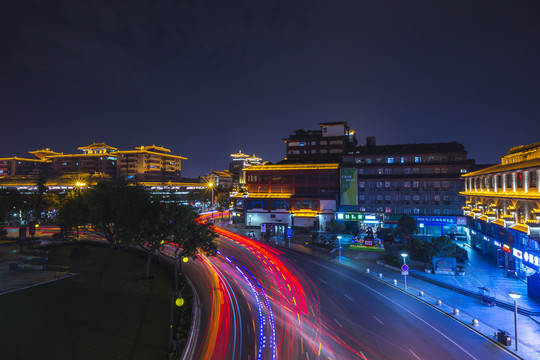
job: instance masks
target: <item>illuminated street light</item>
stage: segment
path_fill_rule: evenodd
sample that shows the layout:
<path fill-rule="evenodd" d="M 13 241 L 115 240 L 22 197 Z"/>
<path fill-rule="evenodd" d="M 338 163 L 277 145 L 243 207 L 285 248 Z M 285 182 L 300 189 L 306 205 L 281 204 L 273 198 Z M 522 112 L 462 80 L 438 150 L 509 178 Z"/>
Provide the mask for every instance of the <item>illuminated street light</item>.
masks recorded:
<path fill-rule="evenodd" d="M 211 182 L 207 185 L 211 188 L 212 192 L 211 211 L 212 213 L 212 219 L 213 217 L 214 201 L 214 187 L 212 182 Z"/>
<path fill-rule="evenodd" d="M 404 289 L 407 290 L 407 278 L 408 268 L 406 264 L 406 257 L 409 255 L 406 253 L 401 253 L 402 258 L 403 256 L 403 261 L 402 272 L 404 276 Z"/>
<path fill-rule="evenodd" d="M 342 262 L 341 251 L 341 240 L 342 236 L 338 236 L 337 238 L 338 238 L 339 247 L 338 252 L 339 250 L 339 260 L 340 264 Z"/>
<path fill-rule="evenodd" d="M 514 310 L 515 330 L 515 351 L 518 351 L 518 334 L 517 315 L 517 298 L 518 300 L 521 296 L 521 293 L 517 292 L 509 292 L 510 298 L 511 296 L 514 300 Z"/>

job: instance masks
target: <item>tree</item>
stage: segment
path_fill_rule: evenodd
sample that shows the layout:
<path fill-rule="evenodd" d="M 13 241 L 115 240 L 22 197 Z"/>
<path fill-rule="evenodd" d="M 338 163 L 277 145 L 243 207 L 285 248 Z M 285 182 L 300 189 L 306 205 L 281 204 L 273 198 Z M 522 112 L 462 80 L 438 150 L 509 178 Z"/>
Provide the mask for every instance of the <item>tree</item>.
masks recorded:
<path fill-rule="evenodd" d="M 230 207 L 231 200 L 230 199 L 230 190 L 231 189 L 220 186 L 215 189 L 216 190 L 217 190 L 216 196 L 217 210 L 221 212 L 228 210 Z"/>
<path fill-rule="evenodd" d="M 170 230 L 170 215 L 171 213 L 168 207 L 157 203 L 150 203 L 146 210 L 144 218 L 140 223 L 139 230 L 134 236 L 134 241 L 140 248 L 144 250 L 147 256 L 146 271 L 145 279 L 150 279 L 150 266 L 152 258 L 160 249 L 164 240 L 168 237 Z"/>
<path fill-rule="evenodd" d="M 399 220 L 397 225 L 396 232 L 399 235 L 407 239 L 411 237 L 414 232 L 414 234 L 418 233 L 418 229 L 416 220 L 412 217 L 408 215 L 403 215 Z"/>
<path fill-rule="evenodd" d="M 176 293 L 179 289 L 178 276 L 180 269 L 180 261 L 185 257 L 190 257 L 196 260 L 198 252 L 211 256 L 215 255 L 217 248 L 215 242 L 217 235 L 211 226 L 201 222 L 197 219 L 198 215 L 192 208 L 184 206 L 171 207 L 171 220 L 169 236 L 169 241 L 175 245 L 173 256 L 174 264 L 174 283 Z"/>
<path fill-rule="evenodd" d="M 87 214 L 88 212 L 85 200 L 80 193 L 71 193 L 65 197 L 61 203 L 56 220 L 56 221 L 60 228 L 60 232 L 61 236 L 65 236 L 71 234 L 73 229 L 83 226 L 87 223 Z"/>
<path fill-rule="evenodd" d="M 130 243 L 139 229 L 140 222 L 144 219 L 144 211 L 140 210 L 149 204 L 149 197 L 142 187 L 134 185 L 130 185 L 126 182 L 122 180 L 114 181 L 101 181 L 95 186 L 86 190 L 83 194 L 88 210 L 88 222 L 93 226 L 89 230 L 100 236 L 104 237 L 109 243 L 111 248 L 111 253 L 116 246 L 118 253 L 118 257 L 120 260 L 120 247 L 122 243 Z"/>

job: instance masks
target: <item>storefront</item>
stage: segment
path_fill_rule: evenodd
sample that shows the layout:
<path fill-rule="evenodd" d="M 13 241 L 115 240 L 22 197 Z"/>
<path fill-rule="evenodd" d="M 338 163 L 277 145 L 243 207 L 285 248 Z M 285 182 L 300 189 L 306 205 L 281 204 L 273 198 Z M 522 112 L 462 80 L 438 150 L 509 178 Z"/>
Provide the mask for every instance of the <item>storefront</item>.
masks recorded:
<path fill-rule="evenodd" d="M 467 221 L 466 217 L 460 216 L 414 216 L 419 230 L 418 235 L 422 237 L 435 237 L 448 236 L 450 239 L 455 240 L 466 239 L 466 230 Z"/>

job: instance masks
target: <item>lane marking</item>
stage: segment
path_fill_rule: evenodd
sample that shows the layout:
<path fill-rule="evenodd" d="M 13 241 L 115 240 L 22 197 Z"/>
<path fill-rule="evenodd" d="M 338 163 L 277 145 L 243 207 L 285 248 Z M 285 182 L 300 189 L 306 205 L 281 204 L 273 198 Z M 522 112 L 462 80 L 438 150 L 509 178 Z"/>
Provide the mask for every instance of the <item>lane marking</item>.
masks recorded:
<path fill-rule="evenodd" d="M 352 298 L 346 294 L 344 294 L 345 297 L 351 301 L 354 301 L 353 298 Z"/>
<path fill-rule="evenodd" d="M 385 325 L 384 324 L 380 319 L 375 316 L 373 316 L 381 325 Z"/>
<path fill-rule="evenodd" d="M 322 279 L 319 279 L 321 283 L 322 282 L 323 284 L 327 284 L 327 282 Z"/>
<path fill-rule="evenodd" d="M 342 329 L 343 327 L 338 320 L 334 318 L 334 320 Z"/>
<path fill-rule="evenodd" d="M 413 351 L 414 350 L 410 349 L 409 350 L 414 357 L 419 360 L 421 360 L 421 358 L 416 355 Z"/>

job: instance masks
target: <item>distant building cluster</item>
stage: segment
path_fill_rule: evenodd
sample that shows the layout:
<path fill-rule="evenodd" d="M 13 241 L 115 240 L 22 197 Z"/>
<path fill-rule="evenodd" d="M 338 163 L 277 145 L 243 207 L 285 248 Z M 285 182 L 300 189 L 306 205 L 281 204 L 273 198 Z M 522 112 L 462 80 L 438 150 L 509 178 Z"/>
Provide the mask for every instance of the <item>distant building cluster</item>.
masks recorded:
<path fill-rule="evenodd" d="M 153 145 L 137 147 L 133 150 L 121 150 L 103 143 L 93 143 L 92 145 L 79 147 L 82 153 L 69 154 L 57 153 L 47 148 L 29 152 L 35 158 L 22 158 L 16 157 L 0 158 L 0 177 L 9 176 L 17 176 L 40 175 L 56 177 L 72 174 L 101 174 L 107 177 L 138 181 L 178 181 L 181 177 L 181 161 L 188 158 L 171 154 L 169 149 Z"/>
<path fill-rule="evenodd" d="M 238 210 L 235 217 L 249 226 L 258 226 L 262 224 L 278 232 L 290 227 L 324 230 L 334 221 L 355 221 L 359 228 L 390 226 L 396 223 L 401 215 L 406 214 L 421 219 L 422 233 L 426 235 L 463 234 L 466 220 L 462 213 L 463 199 L 458 193 L 464 189 L 460 176 L 475 169 L 475 160 L 467 158 L 467 153 L 463 145 L 455 142 L 445 143 L 377 145 L 375 137 L 367 136 L 365 145 L 358 145 L 355 131 L 351 130 L 346 122 L 320 122 L 318 130 L 298 130 L 283 140 L 286 145 L 286 158 L 278 163 L 245 167 L 243 190 L 235 194 Z"/>

